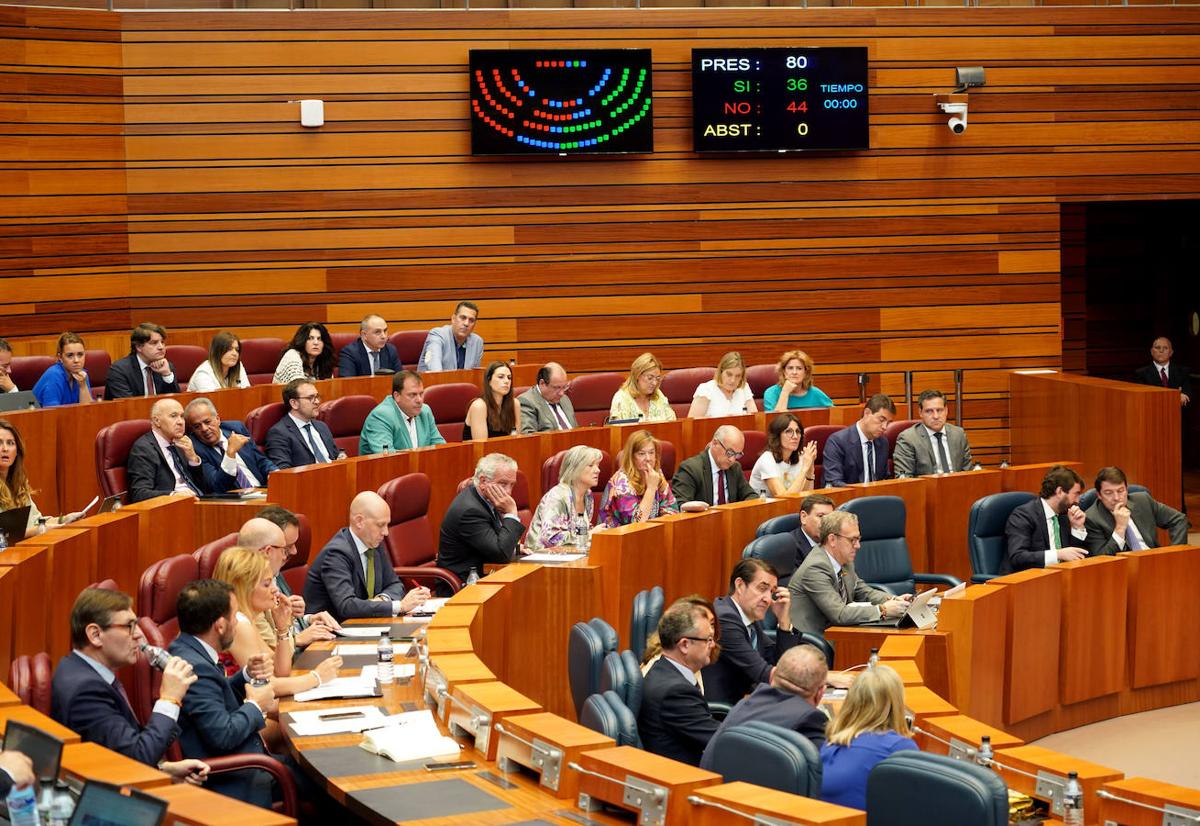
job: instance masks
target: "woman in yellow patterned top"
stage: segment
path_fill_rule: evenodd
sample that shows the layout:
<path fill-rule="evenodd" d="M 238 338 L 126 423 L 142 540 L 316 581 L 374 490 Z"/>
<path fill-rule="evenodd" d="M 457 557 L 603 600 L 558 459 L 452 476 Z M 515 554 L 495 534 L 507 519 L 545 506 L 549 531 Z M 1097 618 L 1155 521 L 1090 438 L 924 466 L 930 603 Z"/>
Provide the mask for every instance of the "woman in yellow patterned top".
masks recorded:
<path fill-rule="evenodd" d="M 640 419 L 643 423 L 676 420 L 676 414 L 660 388 L 664 372 L 661 364 L 655 356 L 647 352 L 638 357 L 631 365 L 630 375 L 614 395 L 610 407 L 609 419 Z"/>

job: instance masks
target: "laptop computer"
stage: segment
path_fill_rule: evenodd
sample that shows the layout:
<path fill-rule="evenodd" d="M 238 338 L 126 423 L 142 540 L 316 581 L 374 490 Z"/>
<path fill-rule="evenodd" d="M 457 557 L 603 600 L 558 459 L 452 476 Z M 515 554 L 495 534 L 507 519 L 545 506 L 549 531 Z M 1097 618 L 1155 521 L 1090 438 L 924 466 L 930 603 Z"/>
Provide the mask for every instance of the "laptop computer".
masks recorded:
<path fill-rule="evenodd" d="M 904 614 L 897 618 L 883 619 L 862 623 L 863 626 L 886 627 L 914 627 L 923 629 L 933 627 L 936 623 L 936 615 L 929 606 L 929 601 L 937 592 L 937 588 L 931 588 L 916 596 Z"/>
<path fill-rule="evenodd" d="M 0 534 L 4 539 L 7 545 L 11 546 L 25 538 L 31 507 L 27 506 L 15 508 L 0 512 Z"/>
<path fill-rule="evenodd" d="M 4 736 L 4 749 L 18 751 L 29 757 L 33 764 L 33 771 L 40 781 L 54 783 L 58 778 L 63 746 L 62 740 L 31 725 L 12 719 L 7 721 Z"/>
<path fill-rule="evenodd" d="M 37 400 L 32 391 L 19 391 L 14 393 L 0 393 L 0 412 L 6 412 L 17 411 L 40 408 L 40 404 Z"/>
<path fill-rule="evenodd" d="M 166 801 L 146 793 L 131 789 L 128 794 L 123 794 L 119 787 L 93 780 L 85 784 L 75 809 L 69 821 L 69 826 L 160 826 L 166 816 L 168 805 Z"/>

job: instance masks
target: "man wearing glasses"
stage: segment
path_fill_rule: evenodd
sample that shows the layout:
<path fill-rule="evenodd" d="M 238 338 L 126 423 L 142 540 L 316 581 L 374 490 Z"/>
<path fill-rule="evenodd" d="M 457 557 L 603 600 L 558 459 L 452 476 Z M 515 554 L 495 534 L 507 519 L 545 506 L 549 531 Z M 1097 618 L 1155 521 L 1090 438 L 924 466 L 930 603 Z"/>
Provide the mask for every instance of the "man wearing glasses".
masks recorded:
<path fill-rule="evenodd" d="M 577 425 L 572 403 L 566 393 L 569 388 L 569 380 L 565 369 L 559 364 L 550 361 L 538 371 L 535 387 L 529 389 L 518 397 L 521 414 L 520 430 L 522 434 L 574 429 Z"/>
<path fill-rule="evenodd" d="M 885 591 L 873 588 L 860 580 L 854 571 L 853 562 L 861 542 L 861 533 L 856 515 L 843 511 L 833 511 L 822 518 L 820 528 L 820 546 L 812 550 L 789 582 L 788 588 L 791 594 L 791 623 L 798 630 L 821 634 L 830 626 L 847 626 L 901 617 L 913 599 L 911 594 L 895 597 Z"/>
<path fill-rule="evenodd" d="M 71 612 L 72 652 L 62 658 L 53 676 L 51 715 L 55 720 L 80 734 L 82 738 L 159 769 L 177 778 L 198 785 L 204 782 L 210 767 L 198 759 L 159 762 L 180 731 L 177 721 L 184 696 L 196 679 L 191 666 L 180 657 L 171 657 L 163 671 L 159 695 L 146 726 L 139 725 L 127 694 L 115 672 L 136 662 L 144 637 L 138 627 L 130 596 L 117 591 L 89 588 L 80 593 Z"/>
<path fill-rule="evenodd" d="M 697 767 L 705 748 L 718 727 L 697 684 L 696 672 L 708 664 L 714 641 L 714 630 L 705 608 L 685 603 L 672 606 L 662 617 L 657 627 L 663 654 L 648 670 L 643 685 L 643 697 L 638 720 L 638 731 L 646 750 Z"/>
<path fill-rule="evenodd" d="M 825 445 L 823 456 L 824 486 L 829 487 L 839 487 L 851 484 L 876 481 L 888 478 L 887 468 L 889 444 L 884 432 L 896 415 L 895 405 L 886 394 L 875 394 L 868 399 L 860 421 L 831 435 Z"/>
<path fill-rule="evenodd" d="M 314 384 L 306 379 L 296 379 L 285 385 L 282 395 L 283 404 L 287 412 L 282 419 L 269 429 L 266 440 L 267 457 L 280 469 L 306 466 L 345 458 L 346 454 L 338 448 L 327 425 L 316 418 L 321 399 Z"/>
<path fill-rule="evenodd" d="M 708 447 L 699 454 L 689 458 L 680 464 L 672 480 L 671 487 L 677 501 L 681 503 L 698 500 L 714 505 L 754 499 L 759 496 L 749 485 L 739 461 L 743 455 L 745 441 L 742 431 L 731 425 L 723 425 L 717 429 Z"/>

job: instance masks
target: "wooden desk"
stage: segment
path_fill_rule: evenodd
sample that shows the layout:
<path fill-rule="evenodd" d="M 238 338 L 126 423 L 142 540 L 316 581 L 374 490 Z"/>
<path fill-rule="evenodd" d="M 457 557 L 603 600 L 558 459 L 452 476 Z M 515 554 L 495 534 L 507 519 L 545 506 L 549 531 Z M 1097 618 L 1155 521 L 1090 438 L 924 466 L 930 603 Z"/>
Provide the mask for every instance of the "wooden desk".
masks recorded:
<path fill-rule="evenodd" d="M 926 686 L 943 697 L 948 698 L 952 695 L 947 633 L 940 630 L 901 629 L 873 626 L 833 626 L 825 630 L 825 637 L 835 645 L 838 667 L 843 669 L 867 663 L 871 647 L 881 649 L 894 636 L 905 637 L 912 636 L 921 638 L 924 651 L 917 659 Z M 895 654 L 891 654 L 896 658 L 903 658 Z"/>
<path fill-rule="evenodd" d="M 661 525 L 665 533 L 664 547 L 665 551 L 663 573 L 659 582 L 663 585 L 665 606 L 682 596 L 698 593 L 708 598 L 727 592 L 727 579 L 722 579 L 726 561 L 722 545 L 722 525 L 720 516 L 714 509 L 699 513 L 668 514 L 651 520 L 651 524 Z"/>
<path fill-rule="evenodd" d="M 0 732 L 10 720 L 21 722 L 31 726 L 60 739 L 66 744 L 77 744 L 81 742 L 80 735 L 60 724 L 51 718 L 28 706 L 22 705 L 0 706 Z"/>
<path fill-rule="evenodd" d="M 938 615 L 938 629 L 949 634 L 949 648 L 952 673 L 950 700 L 964 713 L 996 726 L 1003 725 L 1005 664 L 1006 659 L 997 653 L 1005 651 L 1008 598 L 1001 585 L 971 585 L 964 592 L 942 600 Z"/>
<path fill-rule="evenodd" d="M 1009 726 L 1052 710 L 1057 702 L 1060 634 L 1063 584 L 1060 572 L 1056 567 L 1021 571 L 991 580 L 988 584 L 992 586 L 1004 586 L 1007 600 L 1006 645 L 1004 652 L 1004 724 Z"/>
<path fill-rule="evenodd" d="M 54 587 L 48 588 L 43 584 L 36 596 L 46 603 L 46 649 L 54 663 L 70 651 L 70 622 L 71 610 L 79 593 L 95 580 L 96 564 L 96 532 L 70 527 L 54 529 L 19 544 L 31 548 L 40 547 L 45 549 L 47 583 L 53 583 Z"/>
<path fill-rule="evenodd" d="M 141 517 L 138 510 L 122 509 L 118 511 L 87 517 L 72 524 L 73 528 L 95 531 L 96 560 L 95 581 L 112 578 L 117 584 L 119 589 L 132 597 L 136 603 L 138 587 L 142 570 L 139 566 L 138 554 L 130 550 L 138 548 Z"/>
<path fill-rule="evenodd" d="M 710 444 L 714 434 L 720 426 L 731 425 L 743 431 L 752 430 L 765 430 L 765 425 L 762 421 L 762 414 L 743 414 L 733 416 L 693 419 L 683 419 L 684 430 L 681 443 L 676 443 L 677 452 L 682 451 L 677 456 L 677 465 L 685 459 L 698 454 Z M 754 458 L 744 457 L 742 461 L 744 469 L 752 468 Z"/>
<path fill-rule="evenodd" d="M 0 682 L 0 707 L 18 705 L 21 703 L 20 698 L 6 685 Z M 7 668 L 4 673 L 8 673 Z"/>
<path fill-rule="evenodd" d="M 1195 606 L 1200 605 L 1200 553 L 1194 546 L 1172 546 L 1164 548 L 1119 554 L 1128 564 L 1127 631 L 1129 646 L 1131 684 L 1134 689 L 1200 678 L 1200 657 L 1180 655 L 1194 649 Z"/>
<path fill-rule="evenodd" d="M 230 823 L 236 823 L 240 826 L 294 826 L 297 822 L 292 818 L 215 793 L 201 787 L 181 784 L 154 788 L 152 794 L 168 802 L 168 818 L 172 823 L 187 826 L 223 826 Z"/>
<path fill-rule="evenodd" d="M 369 490 L 376 491 L 391 480 L 417 471 L 417 463 L 415 455 L 410 451 L 402 451 L 389 454 L 381 454 L 353 457 L 348 460 L 354 475 L 354 489 L 356 493 Z"/>
<path fill-rule="evenodd" d="M 758 527 L 763 521 L 776 516 L 798 512 L 799 504 L 790 498 L 758 499 L 741 502 L 728 503 L 714 508 L 721 516 L 724 523 L 723 535 L 724 539 L 724 560 L 722 568 L 722 578 L 727 583 L 729 574 L 741 558 L 745 546 L 754 539 Z"/>
<path fill-rule="evenodd" d="M 866 826 L 866 813 L 813 799 L 764 788 L 741 782 L 698 788 L 691 796 L 732 808 L 747 815 L 746 823 L 752 823 L 757 816 L 773 818 L 776 822 L 801 824 L 805 826 Z M 729 826 L 740 821 L 721 809 L 688 801 L 692 809 L 687 821 L 692 826 Z"/>
<path fill-rule="evenodd" d="M 107 749 L 95 743 L 80 743 L 64 746 L 61 764 L 62 773 L 81 782 L 85 780 L 97 780 L 119 786 L 126 786 L 144 790 L 151 790 L 170 785 L 173 781 L 169 775 L 143 763 Z"/>
<path fill-rule="evenodd" d="M 0 676 L 8 674 L 14 654 L 14 619 L 16 615 L 16 582 L 20 576 L 14 567 L 0 566 Z M 24 623 L 28 621 L 22 613 L 20 622 Z"/>
<path fill-rule="evenodd" d="M 927 568 L 917 568 L 914 561 L 914 570 L 948 574 L 969 582 L 972 572 L 967 543 L 970 508 L 973 503 L 984 496 L 1001 492 L 1002 472 L 993 470 L 979 470 L 920 477 L 927 480 L 925 520 L 928 549 Z"/>
<path fill-rule="evenodd" d="M 961 752 L 965 752 L 965 748 L 978 749 L 984 736 L 990 737 L 993 750 L 1025 745 L 1021 739 L 1002 730 L 988 725 L 965 715 L 947 715 L 926 719 L 920 727 L 929 734 L 917 732 L 914 738 L 921 750 L 944 755 L 950 755 L 952 747 Z M 950 746 L 941 741 L 949 741 Z"/>
<path fill-rule="evenodd" d="M 1125 826 L 1161 826 L 1164 817 L 1161 813 L 1107 796 L 1111 795 L 1155 807 L 1173 806 L 1189 811 L 1194 815 L 1200 812 L 1200 790 L 1189 788 L 1141 777 L 1111 781 L 1103 784 L 1098 794 L 1099 804 L 1098 823 L 1119 823 Z"/>
<path fill-rule="evenodd" d="M 297 513 L 306 514 L 311 530 L 311 558 L 322 548 L 336 532 L 347 525 L 350 502 L 356 493 L 353 475 L 354 467 L 347 459 L 275 471 L 268 478 L 268 501 L 275 502 Z"/>
<path fill-rule="evenodd" d="M 0 571 L 8 570 L 3 590 L 10 592 L 12 598 L 3 604 L 12 606 L 12 623 L 7 626 L 11 634 L 10 657 L 33 654 L 47 650 L 47 638 L 49 604 L 46 598 L 46 586 L 49 581 L 49 553 L 44 545 L 27 545 L 24 541 L 10 547 L 0 555 Z"/>
<path fill-rule="evenodd" d="M 1061 702 L 1066 705 L 1119 692 L 1124 684 L 1126 643 L 1127 558 L 1123 556 L 1105 556 L 1058 564 L 1062 571 L 1063 597 L 1061 649 Z"/>
<path fill-rule="evenodd" d="M 621 646 L 628 647 L 630 628 L 630 607 L 635 593 L 665 582 L 666 563 L 671 557 L 668 528 L 662 524 L 643 522 L 594 533 L 588 563 L 599 567 L 602 586 L 601 614 L 617 631 Z M 691 563 L 708 571 L 702 560 L 695 560 Z"/>
<path fill-rule="evenodd" d="M 195 508 L 199 500 L 189 496 L 160 496 L 122 507 L 121 513 L 134 513 L 138 515 L 137 568 L 139 574 L 156 561 L 180 554 L 193 552 L 197 546 L 195 538 Z"/>
<path fill-rule="evenodd" d="M 1049 469 L 1057 465 L 1063 465 L 1070 468 L 1083 475 L 1084 471 L 1082 463 L 1077 461 L 1058 461 L 1056 462 L 1042 462 L 1030 464 L 1012 465 L 1001 469 L 1002 479 L 1002 491 L 1021 491 L 1035 493 L 1039 491 L 1043 478 Z"/>
<path fill-rule="evenodd" d="M 60 501 L 75 503 L 74 499 L 61 499 L 59 494 L 60 478 L 64 474 L 58 469 L 57 433 L 60 416 L 60 408 L 6 412 L 2 415 L 18 430 L 25 445 L 24 467 L 31 486 L 37 493 L 35 498 L 41 513 L 55 515 L 65 510 L 69 512 L 81 509 L 91 498 L 81 499 L 69 509 L 60 508 Z M 71 472 L 85 473 L 84 469 Z M 96 476 L 92 470 L 92 480 Z"/>
<path fill-rule="evenodd" d="M 1076 771 L 1084 793 L 1084 812 L 1095 812 L 1097 808 L 1096 792 L 1102 785 L 1123 778 L 1123 773 L 1118 770 L 1085 761 L 1035 745 L 1025 745 L 995 750 L 996 770 L 1012 789 L 1031 796 L 1035 796 L 1035 780 L 1022 772 L 1036 775 L 1040 772 L 1045 772 L 1065 782 L 1069 771 Z M 1020 771 L 1009 771 L 1006 767 L 1011 767 Z"/>
<path fill-rule="evenodd" d="M 252 518 L 263 508 L 272 503 L 269 498 L 249 500 L 198 500 L 195 504 L 195 540 L 197 547 L 219 539 L 231 533 L 238 533 L 245 522 Z"/>

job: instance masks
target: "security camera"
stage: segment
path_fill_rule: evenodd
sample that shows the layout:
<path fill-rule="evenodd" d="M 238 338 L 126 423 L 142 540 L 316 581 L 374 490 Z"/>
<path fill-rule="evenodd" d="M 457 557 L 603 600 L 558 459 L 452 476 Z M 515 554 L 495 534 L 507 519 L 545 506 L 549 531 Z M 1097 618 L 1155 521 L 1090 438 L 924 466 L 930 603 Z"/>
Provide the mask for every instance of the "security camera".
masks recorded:
<path fill-rule="evenodd" d="M 967 129 L 968 105 L 966 102 L 939 102 L 938 105 L 941 110 L 952 115 L 947 122 L 948 128 L 956 135 L 961 134 Z"/>

